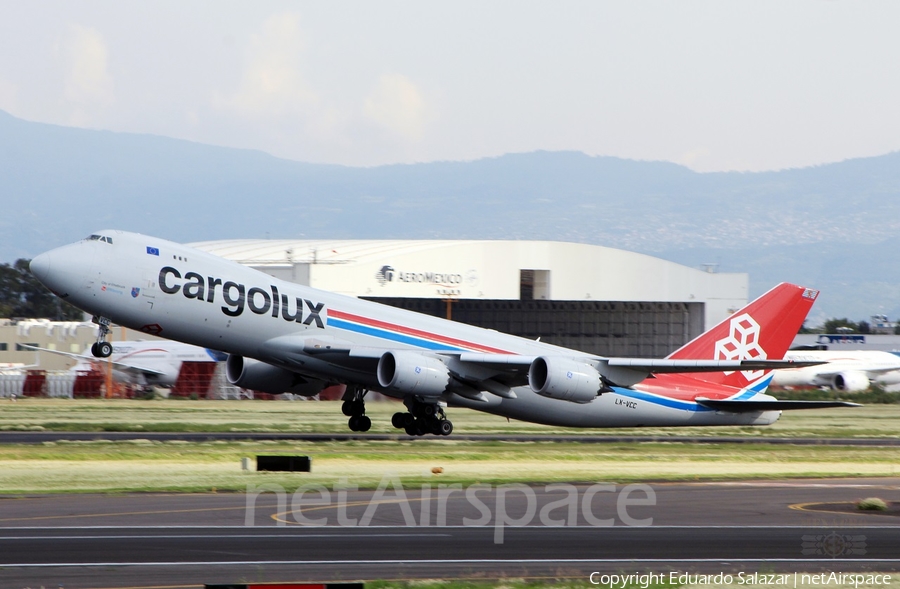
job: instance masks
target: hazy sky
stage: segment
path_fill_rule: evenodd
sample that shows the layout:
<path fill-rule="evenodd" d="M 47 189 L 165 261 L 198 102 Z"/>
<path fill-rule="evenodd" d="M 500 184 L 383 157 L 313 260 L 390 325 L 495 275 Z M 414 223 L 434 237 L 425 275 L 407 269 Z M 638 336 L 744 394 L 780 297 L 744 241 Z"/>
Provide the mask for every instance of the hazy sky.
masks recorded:
<path fill-rule="evenodd" d="M 680 162 L 700 171 L 780 169 L 880 154 L 900 149 L 900 1 L 779 1 L 465 2 L 289 2 L 185 1 L 121 2 L 0 0 L 0 109 L 29 120 L 92 128 L 157 134 L 220 145 L 258 149 L 289 159 L 356 165 L 465 159 L 536 150 L 579 150 L 594 155 Z"/>

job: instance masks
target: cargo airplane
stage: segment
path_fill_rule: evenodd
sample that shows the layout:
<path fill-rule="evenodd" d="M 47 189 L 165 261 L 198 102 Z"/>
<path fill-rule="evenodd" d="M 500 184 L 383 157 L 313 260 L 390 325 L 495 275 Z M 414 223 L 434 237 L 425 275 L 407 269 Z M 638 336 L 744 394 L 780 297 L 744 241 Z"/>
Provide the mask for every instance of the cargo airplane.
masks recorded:
<path fill-rule="evenodd" d="M 99 360 L 98 343 L 92 344 L 90 353 L 79 354 L 24 344 L 22 346 L 36 351 L 50 353 L 67 357 L 76 361 L 71 371 L 81 371 L 93 368 L 105 368 L 107 360 L 111 363 L 115 378 L 119 381 L 131 383 L 141 386 L 171 386 L 175 384 L 180 373 L 183 362 L 217 362 L 226 360 L 225 355 L 219 352 L 175 341 L 161 340 L 138 340 L 132 341 L 126 340 L 106 343 L 112 346 L 110 354 L 106 359 Z"/>
<path fill-rule="evenodd" d="M 408 410 L 394 414 L 391 425 L 412 435 L 449 435 L 454 427 L 444 413 L 447 406 L 465 407 L 524 421 L 574 427 L 698 426 L 703 425 L 767 425 L 779 419 L 782 409 L 837 406 L 845 403 L 779 401 L 765 394 L 775 368 L 806 366 L 817 363 L 781 361 L 819 292 L 783 283 L 664 359 L 616 358 L 599 356 L 298 285 L 187 246 L 144 235 L 110 230 L 34 257 L 30 271 L 55 294 L 94 316 L 101 328 L 95 352 L 102 357 L 112 352 L 106 337 L 111 322 L 167 338 L 228 353 L 225 373 L 236 386 L 275 393 L 315 394 L 328 384 L 347 384 L 342 409 L 353 431 L 366 431 L 372 426 L 364 405 L 368 390 L 401 399 Z"/>

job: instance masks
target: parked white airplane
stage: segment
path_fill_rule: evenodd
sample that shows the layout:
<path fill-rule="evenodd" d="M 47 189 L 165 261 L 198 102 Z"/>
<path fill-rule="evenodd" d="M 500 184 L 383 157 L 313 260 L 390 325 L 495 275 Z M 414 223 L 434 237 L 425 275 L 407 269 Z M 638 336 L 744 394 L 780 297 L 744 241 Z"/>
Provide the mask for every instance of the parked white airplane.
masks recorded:
<path fill-rule="evenodd" d="M 343 409 L 352 430 L 367 431 L 372 423 L 365 413 L 364 395 L 371 389 L 403 400 L 409 412 L 395 414 L 391 423 L 411 435 L 451 433 L 452 425 L 443 412 L 446 405 L 461 406 L 527 421 L 574 427 L 725 425 L 770 424 L 779 418 L 781 409 L 834 406 L 845 403 L 778 401 L 765 394 L 773 368 L 808 364 L 781 361 L 819 292 L 784 283 L 663 360 L 602 357 L 290 283 L 193 248 L 149 236 L 119 231 L 103 231 L 79 242 L 40 255 L 31 262 L 32 273 L 54 293 L 97 317 L 102 332 L 95 351 L 102 356 L 112 351 L 105 339 L 109 322 L 228 353 L 226 369 L 229 380 L 237 386 L 275 393 L 286 392 L 313 395 L 330 382 L 348 384 Z"/>
<path fill-rule="evenodd" d="M 827 350 L 792 350 L 785 353 L 785 358 L 801 362 L 809 361 L 828 362 L 826 365 L 780 370 L 774 376 L 772 384 L 785 387 L 796 386 L 828 387 L 836 391 L 855 392 L 867 390 L 871 384 L 891 385 L 900 383 L 900 356 L 891 352 L 864 350 L 849 351 Z"/>
<path fill-rule="evenodd" d="M 201 362 L 209 362 L 224 361 L 227 357 L 222 353 L 175 341 L 161 340 L 149 341 L 145 340 L 127 341 L 111 342 L 111 352 L 108 358 L 111 363 L 116 380 L 144 386 L 149 385 L 174 386 L 184 361 Z M 100 360 L 95 356 L 97 344 L 91 346 L 91 353 L 78 354 L 23 344 L 23 347 L 64 356 L 74 359 L 78 362 L 70 369 L 78 371 L 99 367 L 105 371 L 106 359 Z"/>

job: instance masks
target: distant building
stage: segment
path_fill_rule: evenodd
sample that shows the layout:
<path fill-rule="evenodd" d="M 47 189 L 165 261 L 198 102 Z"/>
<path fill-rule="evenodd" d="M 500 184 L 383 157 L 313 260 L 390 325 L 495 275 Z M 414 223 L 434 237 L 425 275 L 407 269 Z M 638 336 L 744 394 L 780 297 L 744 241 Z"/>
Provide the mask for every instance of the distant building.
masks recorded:
<path fill-rule="evenodd" d="M 23 347 L 23 344 L 77 354 L 81 354 L 98 339 L 98 327 L 91 322 L 53 321 L 45 319 L 0 319 L 0 365 L 11 364 L 30 366 L 36 364 L 43 370 L 65 370 L 75 365 L 75 360 L 56 354 L 39 352 Z M 140 332 L 131 331 L 117 326 L 110 334 L 110 341 L 119 341 L 129 339 L 158 339 Z"/>
<path fill-rule="evenodd" d="M 805 349 L 849 350 L 900 351 L 900 335 L 874 334 L 799 334 L 794 338 L 791 348 L 796 349 L 806 348 Z"/>
<path fill-rule="evenodd" d="M 39 364 L 41 369 L 50 370 L 65 370 L 76 363 L 60 355 L 39 352 L 23 347 L 23 344 L 79 354 L 97 338 L 97 326 L 87 322 L 62 322 L 43 319 L 0 319 L 0 362 L 28 365 Z"/>
<path fill-rule="evenodd" d="M 870 316 L 870 329 L 873 334 L 893 334 L 898 323 L 894 322 L 891 322 L 886 315 L 880 314 Z"/>

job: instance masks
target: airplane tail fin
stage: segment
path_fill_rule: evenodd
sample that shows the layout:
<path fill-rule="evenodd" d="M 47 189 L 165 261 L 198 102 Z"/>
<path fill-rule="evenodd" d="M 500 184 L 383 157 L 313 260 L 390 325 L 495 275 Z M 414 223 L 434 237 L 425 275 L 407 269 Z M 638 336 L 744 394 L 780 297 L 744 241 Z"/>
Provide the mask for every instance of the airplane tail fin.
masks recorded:
<path fill-rule="evenodd" d="M 727 360 L 750 359 L 782 359 L 802 325 L 817 296 L 819 291 L 787 283 L 781 283 L 728 318 L 669 355 L 667 359 L 708 359 Z M 763 376 L 764 371 L 703 373 L 694 376 L 710 382 L 741 388 Z"/>

